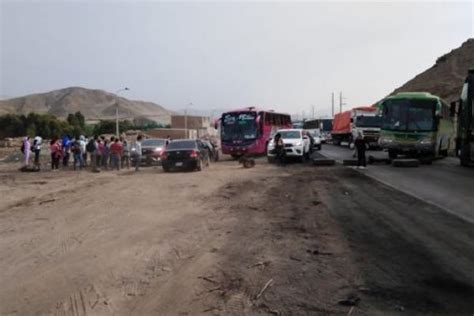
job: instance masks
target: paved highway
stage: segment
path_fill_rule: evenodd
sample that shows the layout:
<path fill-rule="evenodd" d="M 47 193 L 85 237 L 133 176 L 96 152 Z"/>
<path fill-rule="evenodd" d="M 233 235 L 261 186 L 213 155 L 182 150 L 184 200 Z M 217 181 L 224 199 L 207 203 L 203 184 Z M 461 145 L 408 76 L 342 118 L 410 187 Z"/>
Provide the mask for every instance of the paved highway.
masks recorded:
<path fill-rule="evenodd" d="M 436 161 L 431 165 L 422 165 L 417 168 L 397 168 L 390 165 L 380 164 L 368 165 L 367 169 L 361 171 L 367 175 L 385 184 L 416 197 L 424 201 L 435 205 L 469 222 L 474 223 L 474 168 L 464 168 L 460 166 L 458 159 L 450 157 Z M 352 151 L 348 148 L 324 144 L 320 154 L 340 162 L 344 159 L 352 159 Z M 387 157 L 387 153 L 380 151 L 368 151 L 367 156 L 372 155 L 376 157 Z"/>

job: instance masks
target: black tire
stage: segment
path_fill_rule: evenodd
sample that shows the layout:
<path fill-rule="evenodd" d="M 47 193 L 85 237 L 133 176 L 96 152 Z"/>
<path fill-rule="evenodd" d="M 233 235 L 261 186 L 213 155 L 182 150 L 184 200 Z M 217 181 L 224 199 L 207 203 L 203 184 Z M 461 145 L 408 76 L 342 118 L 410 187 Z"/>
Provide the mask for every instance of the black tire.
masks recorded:
<path fill-rule="evenodd" d="M 168 167 L 163 166 L 163 171 L 167 173 L 170 172 L 170 168 Z"/>
<path fill-rule="evenodd" d="M 202 161 L 200 158 L 197 162 L 196 170 L 198 171 L 202 171 L 203 170 L 203 166 Z"/>
<path fill-rule="evenodd" d="M 320 144 L 317 148 L 317 150 L 321 150 L 322 148 L 322 146 Z"/>
<path fill-rule="evenodd" d="M 303 163 L 305 163 L 307 159 L 306 158 L 306 154 L 303 154 L 300 158 L 300 162 Z"/>
<path fill-rule="evenodd" d="M 389 149 L 388 153 L 389 157 L 391 160 L 396 159 L 398 155 L 396 151 L 392 150 Z"/>
<path fill-rule="evenodd" d="M 269 156 L 267 156 L 267 159 L 268 163 L 275 163 L 275 157 Z"/>

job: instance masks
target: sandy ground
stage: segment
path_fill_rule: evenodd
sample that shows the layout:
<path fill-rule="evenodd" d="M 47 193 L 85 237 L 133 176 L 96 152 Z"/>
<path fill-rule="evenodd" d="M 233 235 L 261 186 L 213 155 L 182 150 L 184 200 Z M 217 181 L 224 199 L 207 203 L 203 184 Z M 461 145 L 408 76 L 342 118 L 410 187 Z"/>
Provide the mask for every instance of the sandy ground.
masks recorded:
<path fill-rule="evenodd" d="M 93 173 L 68 171 L 29 173 L 19 173 L 5 164 L 0 166 L 0 292 L 0 315 L 178 315 L 213 314 L 247 315 L 260 314 L 372 315 L 377 314 L 461 314 L 474 311 L 472 279 L 466 272 L 474 261 L 472 227 L 407 196 L 380 185 L 354 171 L 340 167 L 317 168 L 307 165 L 293 164 L 284 168 L 268 165 L 262 159 L 254 169 L 244 169 L 233 161 L 218 162 L 202 172 L 163 173 L 159 168 L 144 168 L 138 173 L 130 171 Z M 420 217 L 435 216 L 430 222 L 430 235 L 419 234 L 412 240 L 416 227 L 406 225 L 415 218 L 404 218 L 400 213 L 411 207 L 421 210 Z M 454 264 L 439 258 L 445 255 L 458 255 L 463 252 L 464 256 Z M 445 243 L 431 238 L 439 229 L 446 229 Z M 448 251 L 450 237 L 458 242 L 455 250 Z M 382 187 L 375 196 L 369 190 Z M 441 220 L 443 227 L 436 226 Z"/>

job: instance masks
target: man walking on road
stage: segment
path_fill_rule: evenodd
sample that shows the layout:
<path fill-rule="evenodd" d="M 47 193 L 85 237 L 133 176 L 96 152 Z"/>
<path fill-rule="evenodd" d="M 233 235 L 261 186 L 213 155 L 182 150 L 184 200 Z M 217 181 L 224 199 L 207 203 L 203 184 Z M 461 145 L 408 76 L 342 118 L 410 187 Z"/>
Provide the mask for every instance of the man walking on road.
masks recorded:
<path fill-rule="evenodd" d="M 361 169 L 365 169 L 366 165 L 366 159 L 365 155 L 366 149 L 366 143 L 362 133 L 360 131 L 355 141 L 355 145 L 357 153 L 358 162 L 357 163 L 357 167 Z"/>
<path fill-rule="evenodd" d="M 135 150 L 134 149 L 134 153 L 135 171 L 138 171 L 141 161 L 142 149 L 142 145 L 141 143 L 142 139 L 142 135 L 138 135 L 136 140 L 133 146 Z"/>

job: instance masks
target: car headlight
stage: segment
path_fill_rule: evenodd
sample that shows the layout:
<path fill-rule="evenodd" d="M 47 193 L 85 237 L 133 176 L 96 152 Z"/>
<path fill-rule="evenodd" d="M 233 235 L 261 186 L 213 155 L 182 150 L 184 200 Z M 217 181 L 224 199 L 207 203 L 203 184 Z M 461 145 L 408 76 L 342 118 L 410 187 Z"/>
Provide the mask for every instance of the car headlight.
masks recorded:
<path fill-rule="evenodd" d="M 419 142 L 420 144 L 425 145 L 432 145 L 434 143 L 432 138 L 430 137 L 426 137 L 422 139 Z"/>
<path fill-rule="evenodd" d="M 154 148 L 156 149 L 153 151 L 158 152 L 162 151 L 162 147 L 156 147 L 158 148 Z"/>
<path fill-rule="evenodd" d="M 383 143 L 387 144 L 392 143 L 396 140 L 393 137 L 389 136 L 384 136 L 379 138 L 379 143 Z"/>
<path fill-rule="evenodd" d="M 295 146 L 302 146 L 303 144 L 303 142 L 301 141 L 297 142 L 296 141 Z"/>

